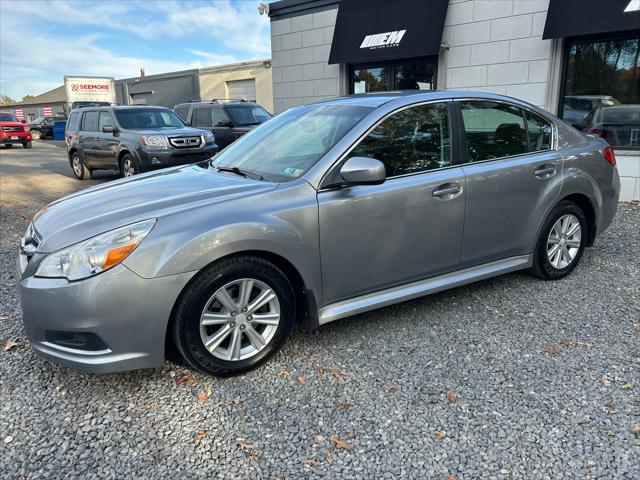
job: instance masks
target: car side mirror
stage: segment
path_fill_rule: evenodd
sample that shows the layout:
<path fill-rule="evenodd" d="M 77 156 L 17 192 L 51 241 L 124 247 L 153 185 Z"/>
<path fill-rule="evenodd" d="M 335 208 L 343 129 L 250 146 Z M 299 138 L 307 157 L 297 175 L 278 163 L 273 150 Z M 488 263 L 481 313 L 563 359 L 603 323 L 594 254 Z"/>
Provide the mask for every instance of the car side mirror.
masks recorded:
<path fill-rule="evenodd" d="M 27 123 L 26 118 L 25 120 L 24 118 L 19 121 L 24 124 L 25 124 Z"/>
<path fill-rule="evenodd" d="M 117 132 L 117 128 L 115 126 L 111 125 L 104 125 L 102 129 L 102 132 L 105 133 L 111 133 L 113 134 Z"/>
<path fill-rule="evenodd" d="M 386 169 L 383 163 L 375 158 L 363 157 L 352 157 L 347 160 L 340 169 L 340 174 L 347 184 L 354 185 L 375 185 L 384 183 L 386 179 Z"/>

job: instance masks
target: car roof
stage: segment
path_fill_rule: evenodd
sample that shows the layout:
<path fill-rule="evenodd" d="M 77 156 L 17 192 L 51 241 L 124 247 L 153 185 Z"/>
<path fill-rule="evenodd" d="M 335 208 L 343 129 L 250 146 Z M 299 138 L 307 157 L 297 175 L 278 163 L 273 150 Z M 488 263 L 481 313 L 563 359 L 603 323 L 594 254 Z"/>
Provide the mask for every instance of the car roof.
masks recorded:
<path fill-rule="evenodd" d="M 469 91 L 443 90 L 430 90 L 428 91 L 408 90 L 403 91 L 379 92 L 360 94 L 356 94 L 318 102 L 319 104 L 332 105 L 343 105 L 366 106 L 376 108 L 390 102 L 402 103 L 407 105 L 419 102 L 425 102 L 442 100 L 472 98 L 475 99 L 500 100 L 531 107 L 537 110 L 537 107 L 515 98 L 497 94 L 485 92 Z"/>
<path fill-rule="evenodd" d="M 76 108 L 72 110 L 72 112 L 93 111 L 100 110 L 98 111 L 111 110 L 121 111 L 134 110 L 171 110 L 170 108 L 161 106 L 130 105 L 121 105 L 115 106 L 109 105 L 111 106 L 85 106 Z"/>

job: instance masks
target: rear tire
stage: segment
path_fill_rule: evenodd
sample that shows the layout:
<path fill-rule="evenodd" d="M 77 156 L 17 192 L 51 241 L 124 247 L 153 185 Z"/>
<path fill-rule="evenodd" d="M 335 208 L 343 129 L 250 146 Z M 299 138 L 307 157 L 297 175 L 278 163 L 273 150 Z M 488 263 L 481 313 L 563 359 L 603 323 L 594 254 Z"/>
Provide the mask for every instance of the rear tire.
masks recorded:
<path fill-rule="evenodd" d="M 32 143 L 30 140 L 29 142 L 23 143 L 23 148 L 27 149 L 31 149 L 32 147 Z"/>
<path fill-rule="evenodd" d="M 188 285 L 176 305 L 170 331 L 177 350 L 190 367 L 207 374 L 223 377 L 238 375 L 262 365 L 281 348 L 291 332 L 295 316 L 295 296 L 291 284 L 283 272 L 275 265 L 261 258 L 247 256 L 224 260 L 205 269 Z M 260 307 L 256 306 L 267 299 Z"/>
<path fill-rule="evenodd" d="M 85 165 L 78 152 L 73 152 L 70 160 L 71 166 L 73 172 L 75 177 L 79 180 L 89 179 L 92 177 L 92 173 L 90 169 Z"/>
<path fill-rule="evenodd" d="M 40 131 L 38 130 L 31 130 L 31 135 L 33 140 L 40 140 L 42 136 Z"/>
<path fill-rule="evenodd" d="M 534 253 L 533 265 L 528 272 L 544 280 L 557 280 L 565 277 L 570 274 L 580 261 L 587 243 L 588 231 L 588 220 L 582 209 L 574 203 L 569 201 L 563 201 L 554 207 L 545 221 L 539 236 Z"/>

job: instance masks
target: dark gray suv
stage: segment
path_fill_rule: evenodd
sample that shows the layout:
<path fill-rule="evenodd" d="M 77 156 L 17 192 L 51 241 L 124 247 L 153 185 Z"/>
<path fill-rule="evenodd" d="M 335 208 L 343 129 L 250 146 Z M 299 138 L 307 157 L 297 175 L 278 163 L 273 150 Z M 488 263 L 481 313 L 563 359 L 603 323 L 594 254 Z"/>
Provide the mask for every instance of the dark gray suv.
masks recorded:
<path fill-rule="evenodd" d="M 172 111 L 164 107 L 132 106 L 83 107 L 72 111 L 68 120 L 65 133 L 69 159 L 74 175 L 79 179 L 90 178 L 94 170 L 119 170 L 124 177 L 142 172 L 166 167 L 186 164 L 205 160 L 213 156 L 218 150 L 213 133 L 189 127 Z"/>
<path fill-rule="evenodd" d="M 249 131 L 265 121 L 271 119 L 271 114 L 264 108 L 256 103 L 243 100 L 219 100 L 215 99 L 210 101 L 194 101 L 176 105 L 174 109 L 175 113 L 189 125 L 210 131 L 215 135 L 216 142 L 221 150 Z"/>

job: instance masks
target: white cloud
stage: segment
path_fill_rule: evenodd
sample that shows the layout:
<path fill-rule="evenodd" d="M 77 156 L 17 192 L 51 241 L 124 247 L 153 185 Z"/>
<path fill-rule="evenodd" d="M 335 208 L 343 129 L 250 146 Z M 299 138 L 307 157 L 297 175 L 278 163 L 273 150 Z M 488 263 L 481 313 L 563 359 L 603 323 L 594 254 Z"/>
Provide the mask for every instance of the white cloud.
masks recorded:
<path fill-rule="evenodd" d="M 62 84 L 63 75 L 87 75 L 123 77 L 137 76 L 141 67 L 150 74 L 270 57 L 269 21 L 267 17 L 259 15 L 254 0 L 232 3 L 228 0 L 187 2 L 167 0 L 133 2 L 117 1 L 45 1 L 41 0 L 8 2 L 0 0 L 0 92 L 18 99 L 27 94 L 38 94 Z M 122 54 L 101 46 L 107 44 L 112 32 L 114 36 L 128 34 L 153 48 L 154 40 L 179 39 L 185 53 L 184 60 L 176 61 Z M 94 28 L 109 32 L 109 36 L 98 34 L 73 37 L 74 27 L 81 27 L 86 32 Z M 69 30 L 60 34 L 60 25 Z M 194 48 L 185 48 L 185 39 Z M 215 45 L 215 51 L 210 51 L 209 45 Z"/>

